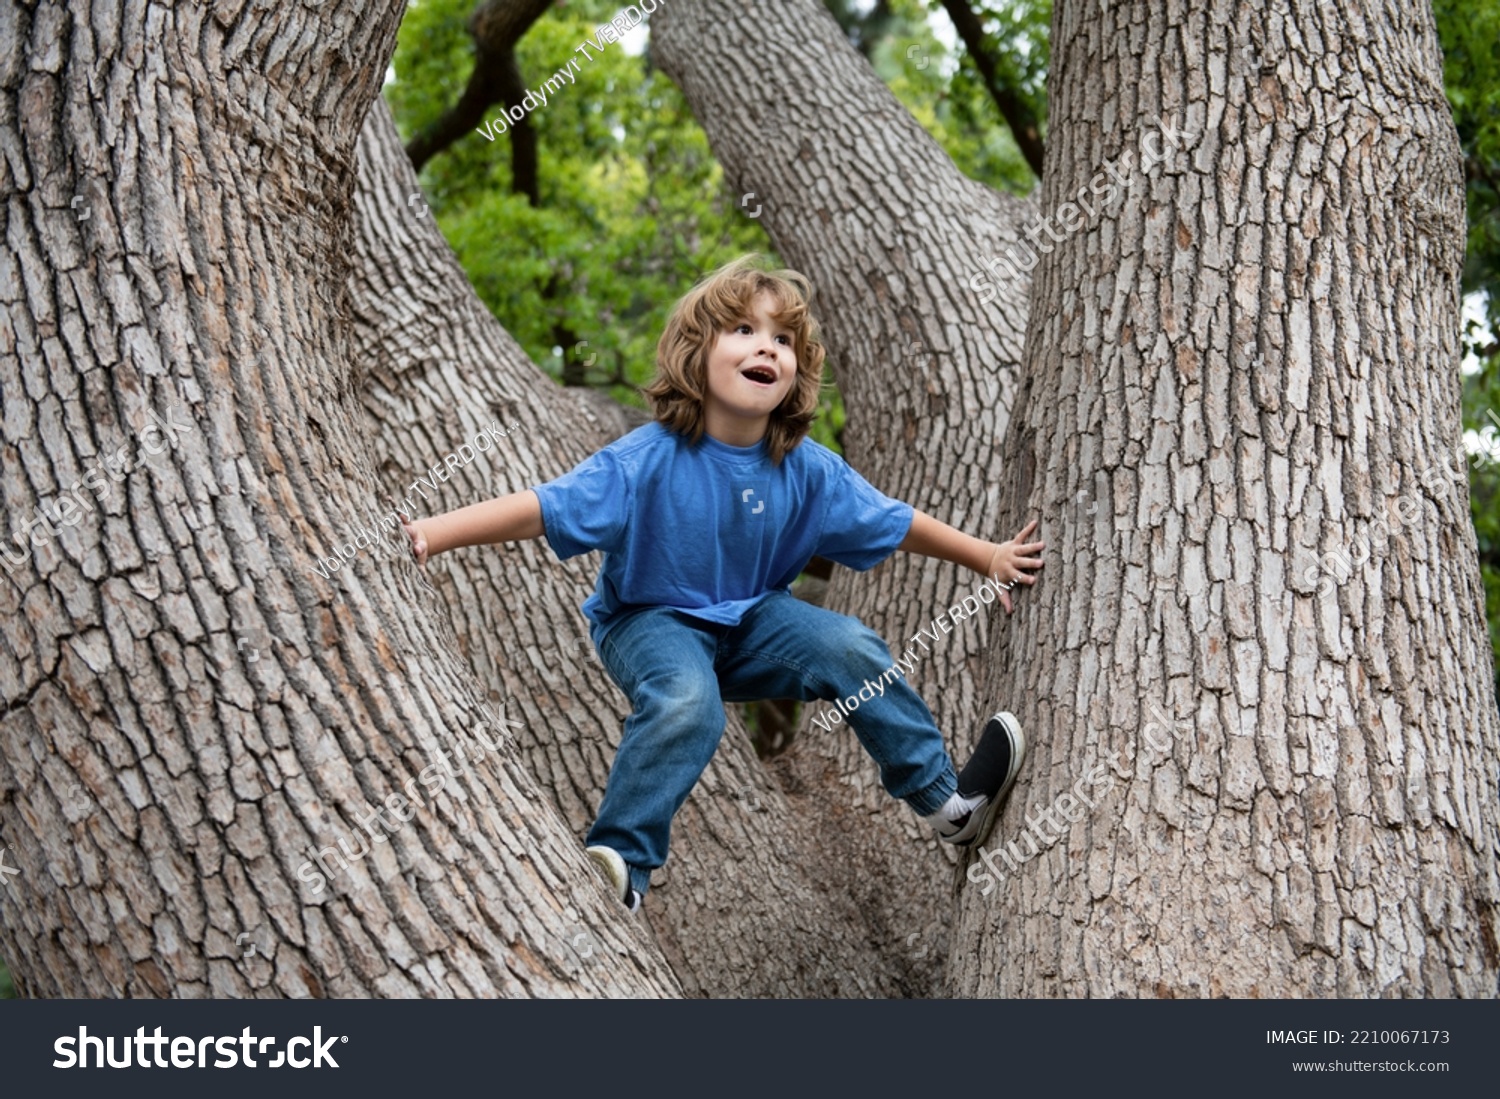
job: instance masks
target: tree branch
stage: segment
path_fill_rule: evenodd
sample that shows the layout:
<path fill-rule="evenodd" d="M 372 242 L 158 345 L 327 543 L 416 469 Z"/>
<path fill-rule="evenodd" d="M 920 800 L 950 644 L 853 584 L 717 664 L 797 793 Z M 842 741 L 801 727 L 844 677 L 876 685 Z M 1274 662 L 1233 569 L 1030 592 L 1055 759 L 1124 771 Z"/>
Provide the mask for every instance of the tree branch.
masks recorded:
<path fill-rule="evenodd" d="M 1044 147 L 1036 114 L 1015 88 L 1006 82 L 989 47 L 982 23 L 966 0 L 942 0 L 943 5 L 971 56 L 990 95 L 1007 123 L 1020 150 L 1039 180 L 1043 173 Z"/>
<path fill-rule="evenodd" d="M 520 120 L 510 119 L 512 179 L 512 192 L 526 196 L 532 208 L 540 208 L 540 199 L 537 136 L 528 112 Z M 522 107 L 527 91 L 512 49 L 494 61 L 493 70 L 501 100 L 507 108 Z"/>
<path fill-rule="evenodd" d="M 503 101 L 511 106 L 507 86 L 512 78 L 516 86 L 523 85 L 513 53 L 515 45 L 551 4 L 551 0 L 484 0 L 470 16 L 469 32 L 475 43 L 476 56 L 474 69 L 462 96 L 431 127 L 411 139 L 405 148 L 415 170 L 419 172 L 426 162 L 480 124 L 486 108 Z M 524 127 L 531 140 L 532 177 L 535 173 L 535 138 L 524 121 L 512 129 L 514 134 Z M 513 139 L 512 148 L 513 164 L 519 160 L 517 142 Z M 518 106 L 525 93 L 523 86 L 513 102 Z M 518 185 L 515 190 L 532 195 Z"/>

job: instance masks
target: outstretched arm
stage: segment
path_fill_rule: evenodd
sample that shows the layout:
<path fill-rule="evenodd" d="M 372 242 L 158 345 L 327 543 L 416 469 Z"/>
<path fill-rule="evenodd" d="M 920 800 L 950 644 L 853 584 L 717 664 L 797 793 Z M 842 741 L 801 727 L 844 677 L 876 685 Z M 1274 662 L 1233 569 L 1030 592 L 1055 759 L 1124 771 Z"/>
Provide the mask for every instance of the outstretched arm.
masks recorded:
<path fill-rule="evenodd" d="M 412 541 L 414 556 L 420 566 L 430 557 L 454 548 L 537 538 L 545 533 L 540 502 L 535 492 L 529 489 L 420 520 L 403 520 L 403 525 Z"/>
<path fill-rule="evenodd" d="M 1012 539 L 1003 543 L 994 543 L 970 536 L 918 510 L 914 510 L 911 528 L 898 549 L 954 562 L 1007 585 L 1018 582 L 1030 585 L 1036 582 L 1035 574 L 1027 571 L 1043 568 L 1040 552 L 1046 543 L 1023 541 L 1036 529 L 1037 521 L 1033 520 Z M 1001 601 L 1008 612 L 1013 610 L 1009 590 L 1001 592 Z"/>

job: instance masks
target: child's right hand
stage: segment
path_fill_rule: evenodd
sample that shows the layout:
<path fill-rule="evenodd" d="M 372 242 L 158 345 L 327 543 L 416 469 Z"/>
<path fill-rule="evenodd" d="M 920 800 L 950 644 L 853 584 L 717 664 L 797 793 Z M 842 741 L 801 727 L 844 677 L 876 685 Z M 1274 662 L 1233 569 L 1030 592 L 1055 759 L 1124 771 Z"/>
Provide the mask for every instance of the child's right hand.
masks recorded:
<path fill-rule="evenodd" d="M 398 514 L 403 528 L 411 539 L 413 554 L 419 567 L 425 566 L 428 555 L 428 544 L 425 535 L 420 531 L 420 521 L 409 520 L 405 513 Z"/>

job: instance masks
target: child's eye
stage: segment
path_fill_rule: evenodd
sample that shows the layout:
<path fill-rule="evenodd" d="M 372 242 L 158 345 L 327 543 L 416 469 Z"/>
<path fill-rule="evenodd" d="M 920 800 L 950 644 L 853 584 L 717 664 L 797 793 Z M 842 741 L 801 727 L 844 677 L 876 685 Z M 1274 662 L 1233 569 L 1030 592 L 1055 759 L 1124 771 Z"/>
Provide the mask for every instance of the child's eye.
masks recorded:
<path fill-rule="evenodd" d="M 747 323 L 741 322 L 733 328 L 733 332 L 737 334 L 749 334 L 751 331 L 751 326 Z"/>
<path fill-rule="evenodd" d="M 791 337 L 784 334 L 776 336 L 778 340 L 787 346 L 791 346 L 792 342 Z"/>

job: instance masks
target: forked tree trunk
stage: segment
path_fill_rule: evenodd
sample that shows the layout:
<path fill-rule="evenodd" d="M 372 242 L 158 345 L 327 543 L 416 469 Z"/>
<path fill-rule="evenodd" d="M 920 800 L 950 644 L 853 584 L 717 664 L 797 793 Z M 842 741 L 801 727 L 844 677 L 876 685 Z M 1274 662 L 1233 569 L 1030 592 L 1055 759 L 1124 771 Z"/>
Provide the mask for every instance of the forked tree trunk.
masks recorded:
<path fill-rule="evenodd" d="M 782 0 L 752 6 L 715 0 L 663 7 L 652 18 L 652 54 L 683 90 L 725 170 L 734 197 L 762 220 L 784 260 L 813 279 L 815 304 L 849 418 L 844 438 L 848 461 L 879 488 L 977 536 L 1006 539 L 996 504 L 1007 479 L 998 455 L 1016 382 L 1029 278 L 990 262 L 1016 243 L 1030 205 L 965 178 L 842 36 L 834 20 L 817 0 Z M 830 823 L 808 822 L 858 874 L 838 879 L 880 923 L 888 954 L 908 969 L 907 987 L 916 994 L 939 993 L 953 891 L 952 855 L 910 811 L 884 793 L 873 765 L 845 724 L 827 731 L 810 721 L 830 708 L 816 702 L 805 709 L 790 768 L 801 786 L 828 790 L 827 803 L 813 810 Z M 868 575 L 836 569 L 827 604 L 876 629 L 898 656 L 909 648 L 918 659 L 911 681 L 927 701 L 961 765 L 983 720 L 1002 700 L 982 691 L 991 628 L 1003 614 L 995 604 L 934 642 L 911 640 L 977 587 L 980 578 L 947 564 L 899 553 Z M 775 56 L 775 78 L 767 80 L 764 59 Z"/>
<path fill-rule="evenodd" d="M 1497 728 L 1465 476 L 1451 465 L 1459 440 L 1459 275 L 1464 239 L 1459 149 L 1442 89 L 1439 50 L 1427 5 L 1203 2 L 1063 3 L 1054 8 L 1049 152 L 1042 202 L 1059 237 L 1037 268 L 1024 385 L 1014 411 L 1005 464 L 1018 482 L 1008 518 L 1043 517 L 1051 563 L 1000 643 L 992 683 L 1025 702 L 1035 753 L 993 838 L 989 858 L 972 860 L 956 932 L 955 979 L 960 992 L 1033 996 L 1494 996 L 1496 989 Z M 1106 163 L 1128 180 L 1125 199 L 1093 218 L 1063 207 L 1107 175 Z"/>
<path fill-rule="evenodd" d="M 7 865 L 20 868 L 0 897 L 0 948 L 24 994 L 53 996 L 674 995 L 680 988 L 661 955 L 599 887 L 571 828 L 505 743 L 449 628 L 409 564 L 363 551 L 326 578 L 314 570 L 379 484 L 367 413 L 355 395 L 346 293 L 356 138 L 390 53 L 402 4 L 258 5 L 229 16 L 196 4 L 122 17 L 120 6 L 77 1 L 6 7 L 0 17 L 0 183 L 6 252 L 0 268 L 5 534 L 70 492 L 59 532 L 24 552 L 10 542 L 0 594 L 0 812 Z M 434 425 L 425 468 L 480 423 Z M 101 464 L 122 445 L 146 461 L 112 482 Z M 141 436 L 153 411 L 170 433 Z"/>
<path fill-rule="evenodd" d="M 4 752 L 7 793 L 32 828 L 3 833 L 37 897 L 32 916 L 7 923 L 3 951 L 28 994 L 664 994 L 676 990 L 649 941 L 653 930 L 689 992 L 729 995 L 887 995 L 901 990 L 899 969 L 882 959 L 854 899 L 820 878 L 818 846 L 759 768 L 738 725 L 678 822 L 673 862 L 652 896 L 649 922 L 633 931 L 579 859 L 577 842 L 597 803 L 624 709 L 583 639 L 579 606 L 595 564 L 558 565 L 541 544 L 449 555 L 432 566 L 438 597 L 401 560 L 400 541 L 381 519 L 398 500 L 414 513 L 439 510 L 553 477 L 627 426 L 611 404 L 561 392 L 530 364 L 474 298 L 425 208 L 381 103 L 366 124 L 354 209 L 348 167 L 335 176 L 249 173 L 209 132 L 192 163 L 225 164 L 231 178 L 333 196 L 313 231 L 246 201 L 223 242 L 195 217 L 165 221 L 169 231 L 196 245 L 201 265 L 237 275 L 198 327 L 179 324 L 156 339 L 210 350 L 181 364 L 182 387 L 214 395 L 184 426 L 213 439 L 151 459 L 237 519 L 219 550 L 266 595 L 235 589 L 232 614 L 206 606 L 203 645 L 231 645 L 231 671 L 165 656 L 176 672 L 171 690 L 151 681 L 146 654 L 88 650 L 89 672 L 128 708 L 130 683 L 150 693 L 156 723 L 194 721 L 194 758 L 243 759 L 235 786 L 216 785 L 215 818 L 167 832 L 125 817 L 112 769 L 127 759 L 99 716 L 74 713 L 66 759 L 45 756 L 36 722 L 59 703 L 30 620 L 49 638 L 88 631 L 62 618 L 50 582 L 16 569 L 7 635 L 9 666 Z M 116 908 L 156 913 L 165 897 L 192 892 L 177 878 L 157 880 L 142 851 L 179 863 L 212 861 L 211 881 L 158 931 L 175 944 L 170 966 L 135 958 L 93 914 Z M 460 729 L 481 759 L 461 785 L 465 801 L 422 808 L 388 840 L 363 839 L 354 819 L 432 771 Z M 315 332 L 321 351 L 254 358 L 242 348 L 258 286 L 278 287 L 286 317 Z M 21 274 L 40 279 L 79 243 L 71 209 L 11 274 L 8 310 L 22 314 Z M 64 591 L 120 593 L 112 568 L 133 569 L 120 492 L 104 500 L 124 566 L 94 561 Z M 19 379 L 38 353 L 22 339 L 7 358 L 7 421 L 20 423 L 8 459 L 35 449 Z M 201 198 L 162 161 L 135 166 L 156 209 L 196 208 Z M 39 497 L 7 488 L 8 533 L 69 467 L 50 450 L 32 455 L 23 476 L 44 487 Z M 173 759 L 178 784 L 163 796 L 190 819 L 205 795 L 193 765 L 126 723 L 140 747 Z M 504 713 L 529 773 L 493 765 L 496 711 Z M 235 273 L 224 254 L 248 247 L 263 224 L 290 240 Z M 300 715 L 298 741 L 256 731 L 272 703 Z M 418 892 L 366 872 L 392 849 Z M 74 910 L 92 913 L 84 940 L 98 960 L 84 964 L 76 937 L 59 931 Z M 254 747 L 277 749 L 269 798 L 254 781 Z M 140 233 L 124 213 L 143 201 L 130 191 L 109 194 L 112 223 Z M 333 548 L 369 529 L 377 546 L 337 565 Z M 158 507 L 149 481 L 130 480 L 131 513 Z M 416 489 L 414 479 L 457 452 L 448 481 Z M 71 411 L 111 455 L 122 435 Z M 275 813 L 268 842 L 240 796 Z M 96 514 L 60 537 L 98 543 Z M 328 289 L 349 286 L 349 295 L 330 316 Z M 171 422 L 184 422 L 176 404 L 152 392 Z M 236 424 L 262 417 L 253 447 Z M 241 456 L 233 467 L 204 460 L 208 451 Z M 468 462 L 459 448 L 477 437 L 488 444 Z M 265 108 L 268 127 L 289 93 L 277 93 Z M 132 948 L 149 937 L 127 925 L 119 933 Z M 53 547 L 38 547 L 36 560 L 50 576 Z M 40 867 L 67 887 L 39 886 Z M 79 477 L 92 468 L 87 454 L 72 459 Z M 191 316 L 189 286 L 174 314 Z M 99 399 L 112 405 L 121 395 L 103 384 Z M 107 884 L 98 866 L 126 868 Z M 116 827 L 102 831 L 101 799 Z M 150 404 L 129 407 L 138 427 Z M 152 636 L 149 616 L 129 626 Z"/>

